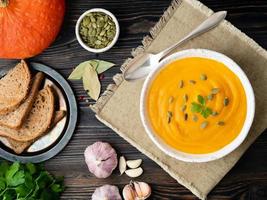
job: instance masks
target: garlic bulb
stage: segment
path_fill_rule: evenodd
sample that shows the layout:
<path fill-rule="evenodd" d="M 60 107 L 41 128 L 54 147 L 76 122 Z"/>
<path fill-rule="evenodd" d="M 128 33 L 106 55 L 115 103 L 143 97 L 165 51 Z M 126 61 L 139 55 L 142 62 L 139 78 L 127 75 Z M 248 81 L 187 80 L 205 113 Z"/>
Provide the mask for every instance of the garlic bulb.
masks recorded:
<path fill-rule="evenodd" d="M 123 193 L 123 196 L 124 200 L 135 200 L 136 195 L 134 189 L 133 190 L 132 185 L 129 184 L 125 186 L 122 193 Z"/>
<path fill-rule="evenodd" d="M 90 172 L 94 174 L 97 178 L 106 178 L 111 175 L 112 171 L 116 168 L 117 164 L 118 164 L 117 155 L 115 151 L 111 146 L 110 144 L 102 142 L 95 142 L 95 143 L 87 147 L 84 153 L 86 163 Z"/>
<path fill-rule="evenodd" d="M 147 183 L 143 182 L 133 182 L 133 184 L 136 194 L 139 200 L 140 199 L 147 199 L 151 194 L 151 189 L 149 185 Z"/>
<path fill-rule="evenodd" d="M 147 183 L 143 182 L 130 182 L 130 184 L 126 185 L 123 190 L 123 196 L 124 200 L 144 200 L 148 198 L 151 194 L 151 188 Z"/>
<path fill-rule="evenodd" d="M 92 196 L 92 200 L 122 200 L 121 196 L 120 195 L 118 187 L 111 185 L 106 185 L 96 188 Z"/>

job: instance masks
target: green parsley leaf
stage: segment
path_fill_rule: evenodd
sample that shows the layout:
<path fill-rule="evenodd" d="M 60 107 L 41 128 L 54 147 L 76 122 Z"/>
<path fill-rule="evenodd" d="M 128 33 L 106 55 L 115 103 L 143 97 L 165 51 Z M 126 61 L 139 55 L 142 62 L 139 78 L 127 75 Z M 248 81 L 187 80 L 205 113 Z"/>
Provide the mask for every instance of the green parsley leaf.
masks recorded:
<path fill-rule="evenodd" d="M 26 185 L 24 184 L 17 186 L 15 189 L 17 196 L 22 197 L 26 197 L 29 193 L 31 190 L 30 188 L 26 187 Z"/>
<path fill-rule="evenodd" d="M 53 184 L 51 187 L 51 188 L 53 191 L 58 193 L 63 191 L 65 189 L 63 188 L 62 187 L 60 184 Z"/>
<path fill-rule="evenodd" d="M 205 118 L 206 118 L 213 113 L 212 109 L 208 107 L 206 107 L 206 101 L 204 97 L 200 95 L 199 96 L 198 94 L 197 99 L 199 103 L 193 102 L 191 104 L 191 111 L 194 113 L 199 113 Z"/>
<path fill-rule="evenodd" d="M 5 180 L 3 177 L 0 177 L 0 194 L 1 192 L 1 191 L 5 189 L 6 185 Z"/>
<path fill-rule="evenodd" d="M 25 172 L 25 183 L 26 187 L 31 188 L 35 187 L 34 186 L 34 181 L 31 173 L 29 172 Z"/>
<path fill-rule="evenodd" d="M 200 104 L 193 102 L 191 104 L 191 111 L 195 113 L 195 112 L 200 113 L 202 109 L 202 106 Z"/>
<path fill-rule="evenodd" d="M 15 200 L 13 198 L 12 191 L 8 191 L 6 192 L 5 192 L 3 196 L 3 200 Z"/>
<path fill-rule="evenodd" d="M 24 174 L 23 170 L 19 170 L 21 171 L 16 172 L 12 178 L 12 179 L 7 182 L 9 186 L 17 186 L 25 182 Z"/>
<path fill-rule="evenodd" d="M 206 103 L 204 97 L 200 95 L 198 95 L 197 98 L 198 98 L 198 102 L 202 105 L 206 105 L 204 104 Z"/>
<path fill-rule="evenodd" d="M 44 188 L 48 185 L 52 183 L 53 179 L 49 173 L 45 171 L 41 172 L 39 176 L 36 181 L 36 182 L 39 187 L 39 188 L 43 189 Z"/>
<path fill-rule="evenodd" d="M 8 163 L 6 161 L 2 161 L 0 164 L 0 177 L 3 177 L 8 169 L 9 167 Z"/>
<path fill-rule="evenodd" d="M 21 164 L 17 162 L 11 164 L 6 162 L 0 161 L 0 167 L 1 171 L 0 182 L 0 200 L 36 200 L 60 200 L 60 195 L 64 189 L 63 181 L 62 177 L 55 177 L 50 174 L 45 170 L 43 165 L 38 165 L 27 163 L 29 164 Z"/>
<path fill-rule="evenodd" d="M 204 108 L 201 112 L 201 115 L 205 118 L 209 117 L 208 116 L 212 114 L 212 110 L 209 108 L 208 107 Z"/>
<path fill-rule="evenodd" d="M 31 163 L 27 163 L 26 166 L 26 167 L 30 173 L 32 175 L 36 173 L 36 169 L 35 165 Z"/>
<path fill-rule="evenodd" d="M 25 182 L 24 176 L 24 172 L 23 170 L 19 170 L 20 166 L 21 165 L 17 162 L 13 163 L 15 164 L 12 164 L 8 171 L 6 173 L 6 177 L 7 185 L 10 186 L 17 186 Z"/>

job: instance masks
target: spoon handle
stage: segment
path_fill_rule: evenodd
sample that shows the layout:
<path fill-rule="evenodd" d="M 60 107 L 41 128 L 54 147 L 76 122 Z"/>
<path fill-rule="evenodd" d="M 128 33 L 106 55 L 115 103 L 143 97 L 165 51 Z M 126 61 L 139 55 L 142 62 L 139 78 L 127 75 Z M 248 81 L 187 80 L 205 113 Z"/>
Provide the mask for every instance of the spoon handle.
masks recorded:
<path fill-rule="evenodd" d="M 226 11 L 220 11 L 213 14 L 209 17 L 196 28 L 186 36 L 180 40 L 180 41 L 166 49 L 156 55 L 160 58 L 159 61 L 160 61 L 167 56 L 174 50 L 179 46 L 184 43 L 206 32 L 214 28 L 215 27 L 226 17 L 227 13 Z"/>

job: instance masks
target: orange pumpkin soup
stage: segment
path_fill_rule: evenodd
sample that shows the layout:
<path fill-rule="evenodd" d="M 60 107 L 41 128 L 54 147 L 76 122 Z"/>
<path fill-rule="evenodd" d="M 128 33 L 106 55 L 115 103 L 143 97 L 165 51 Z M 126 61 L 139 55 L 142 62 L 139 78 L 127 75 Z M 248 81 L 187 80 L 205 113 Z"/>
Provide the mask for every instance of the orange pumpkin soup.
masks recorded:
<path fill-rule="evenodd" d="M 210 59 L 195 57 L 175 61 L 169 64 L 162 69 L 151 83 L 147 97 L 147 108 L 149 120 L 154 131 L 163 140 L 172 147 L 183 152 L 197 154 L 212 153 L 222 148 L 233 141 L 239 134 L 243 126 L 246 116 L 247 101 L 244 89 L 238 77 L 222 63 Z"/>

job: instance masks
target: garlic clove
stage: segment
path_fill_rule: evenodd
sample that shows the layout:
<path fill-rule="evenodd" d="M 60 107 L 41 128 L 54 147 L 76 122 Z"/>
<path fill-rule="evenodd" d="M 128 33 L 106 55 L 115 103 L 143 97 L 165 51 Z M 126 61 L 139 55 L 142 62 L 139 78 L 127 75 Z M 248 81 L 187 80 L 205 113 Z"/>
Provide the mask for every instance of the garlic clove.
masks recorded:
<path fill-rule="evenodd" d="M 137 159 L 135 160 L 128 160 L 126 163 L 129 168 L 133 169 L 137 168 L 141 165 L 142 161 L 142 159 Z"/>
<path fill-rule="evenodd" d="M 133 182 L 134 189 L 136 193 L 136 196 L 141 199 L 147 199 L 151 194 L 151 188 L 147 183 L 143 182 Z"/>
<path fill-rule="evenodd" d="M 139 168 L 133 169 L 129 169 L 125 171 L 126 175 L 133 178 L 139 177 L 141 174 L 142 176 L 143 170 L 140 166 Z"/>
<path fill-rule="evenodd" d="M 86 163 L 90 172 L 94 174 L 97 178 L 106 178 L 111 175 L 112 172 L 116 167 L 118 163 L 116 151 L 112 148 L 110 144 L 102 142 L 95 142 L 95 143 L 87 147 L 84 153 Z"/>
<path fill-rule="evenodd" d="M 135 192 L 133 188 L 129 183 L 128 185 L 127 185 L 124 187 L 122 192 L 124 200 L 137 200 L 135 199 L 136 197 Z"/>
<path fill-rule="evenodd" d="M 119 190 L 117 186 L 109 185 L 106 185 L 96 188 L 92 196 L 92 200 L 122 200 L 121 196 L 119 192 Z"/>
<path fill-rule="evenodd" d="M 124 156 L 121 156 L 119 159 L 119 167 L 120 175 L 122 175 L 126 170 L 126 160 Z"/>

